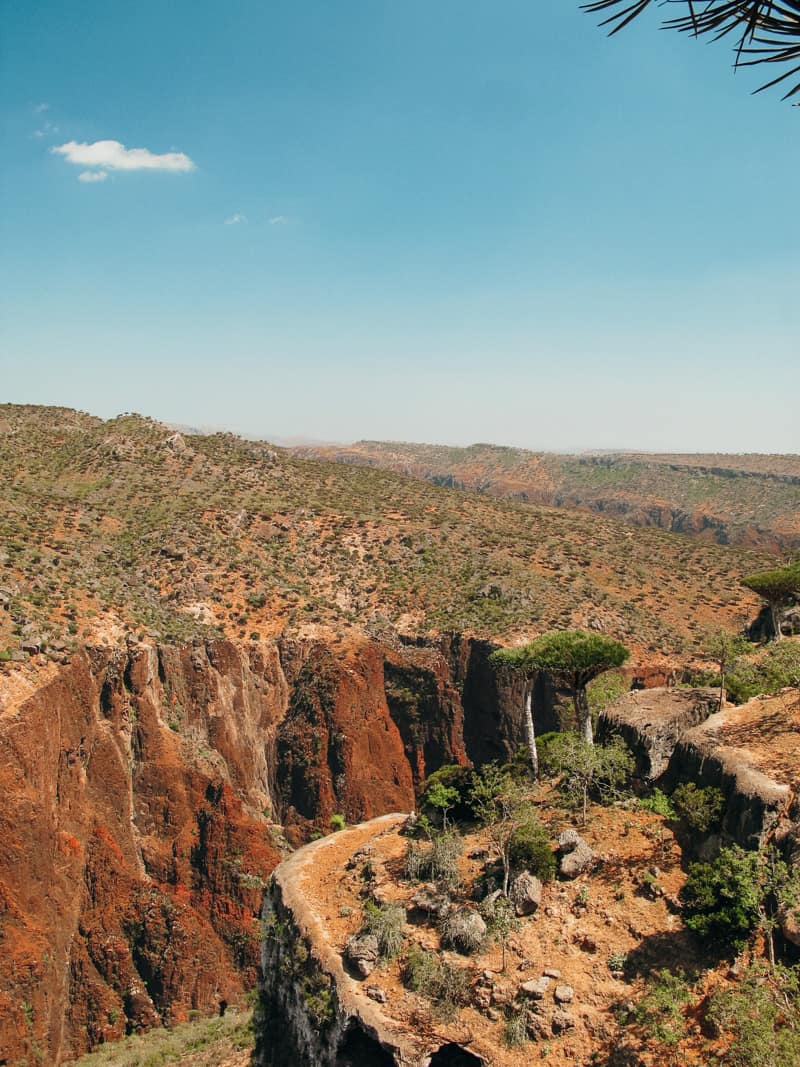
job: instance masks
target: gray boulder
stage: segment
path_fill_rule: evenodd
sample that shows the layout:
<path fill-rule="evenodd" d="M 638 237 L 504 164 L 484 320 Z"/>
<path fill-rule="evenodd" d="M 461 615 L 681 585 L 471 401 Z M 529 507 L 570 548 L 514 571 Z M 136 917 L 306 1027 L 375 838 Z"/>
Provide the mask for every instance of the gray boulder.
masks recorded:
<path fill-rule="evenodd" d="M 484 942 L 487 932 L 487 927 L 485 922 L 478 912 L 470 908 L 463 907 L 450 912 L 443 921 L 441 933 L 443 943 L 464 954 L 468 954 L 477 951 Z"/>
<path fill-rule="evenodd" d="M 561 855 L 559 870 L 562 877 L 569 879 L 574 879 L 587 870 L 593 863 L 595 859 L 595 854 L 588 844 L 582 839 L 576 830 L 570 829 L 560 835 L 558 844 Z"/>
<path fill-rule="evenodd" d="M 595 854 L 586 842 L 582 841 L 577 848 L 567 855 L 562 856 L 559 867 L 560 873 L 564 878 L 573 879 L 579 876 L 591 867 L 595 859 Z"/>
<path fill-rule="evenodd" d="M 541 978 L 524 982 L 520 987 L 520 993 L 527 997 L 536 1000 L 541 1000 L 545 995 L 550 985 L 550 979 L 546 976 Z"/>
<path fill-rule="evenodd" d="M 348 941 L 345 947 L 344 955 L 347 962 L 362 978 L 366 978 L 374 969 L 379 959 L 379 947 L 377 938 L 372 935 L 354 935 Z"/>
<path fill-rule="evenodd" d="M 541 903 L 542 893 L 542 882 L 528 871 L 524 871 L 513 880 L 509 892 L 509 897 L 517 916 L 526 916 L 535 912 Z"/>

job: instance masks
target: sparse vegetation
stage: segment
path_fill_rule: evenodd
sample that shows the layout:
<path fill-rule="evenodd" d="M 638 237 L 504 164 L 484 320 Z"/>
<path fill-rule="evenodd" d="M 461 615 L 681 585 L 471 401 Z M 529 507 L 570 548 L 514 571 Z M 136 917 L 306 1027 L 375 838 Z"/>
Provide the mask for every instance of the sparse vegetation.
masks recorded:
<path fill-rule="evenodd" d="M 405 910 L 398 905 L 389 904 L 379 905 L 372 901 L 367 901 L 364 906 L 364 917 L 360 934 L 374 936 L 377 940 L 379 953 L 382 959 L 391 960 L 400 952 L 403 942 L 403 933 L 405 922 Z"/>
<path fill-rule="evenodd" d="M 542 763 L 546 772 L 559 777 L 559 789 L 569 802 L 581 808 L 583 825 L 586 824 L 589 796 L 596 796 L 605 802 L 621 798 L 634 768 L 633 756 L 621 738 L 614 738 L 604 745 L 589 744 L 576 734 L 567 732 L 554 735 L 549 739 Z"/>
<path fill-rule="evenodd" d="M 436 953 L 412 946 L 407 956 L 403 970 L 403 981 L 407 988 L 426 997 L 432 1004 L 436 1013 L 443 1019 L 452 1018 L 458 1010 L 468 1002 L 470 985 L 469 973 L 464 969 L 443 961 Z"/>
<path fill-rule="evenodd" d="M 16 652 L 29 633 L 40 639 L 49 657 L 65 656 L 86 633 L 120 621 L 132 631 L 174 641 L 224 634 L 244 639 L 315 623 L 345 628 L 380 619 L 391 624 L 403 616 L 406 628 L 472 630 L 483 636 L 504 636 L 525 628 L 543 631 L 567 625 L 588 606 L 601 611 L 610 634 L 643 647 L 680 649 L 698 641 L 701 629 L 693 623 L 698 602 L 716 613 L 722 623 L 747 621 L 757 601 L 749 593 L 729 594 L 731 581 L 768 563 L 764 555 L 676 539 L 653 530 L 630 531 L 612 519 L 457 492 L 405 479 L 386 471 L 297 459 L 268 445 L 223 434 L 185 437 L 186 450 L 176 454 L 165 443 L 170 431 L 150 420 L 130 414 L 106 422 L 68 410 L 5 405 L 0 411 L 9 431 L 0 436 L 0 461 L 17 475 L 2 485 L 0 588 L 8 595 L 7 610 L 0 610 L 0 647 Z"/>
<path fill-rule="evenodd" d="M 157 1067 L 181 1061 L 206 1065 L 210 1067 L 235 1053 L 252 1049 L 254 1042 L 251 1010 L 241 1011 L 229 1010 L 223 1018 L 219 1016 L 178 1025 L 170 1029 L 154 1029 L 145 1034 L 130 1036 L 120 1041 L 104 1045 L 94 1052 L 75 1061 L 74 1067 Z"/>
<path fill-rule="evenodd" d="M 672 794 L 671 803 L 675 813 L 685 824 L 690 832 L 704 834 L 717 829 L 724 811 L 724 796 L 721 790 L 715 787 L 698 787 L 693 781 L 679 785 Z"/>
<path fill-rule="evenodd" d="M 717 990 L 711 998 L 707 1017 L 728 1040 L 723 1062 L 731 1067 L 795 1067 L 800 1061 L 800 982 L 796 968 L 768 969 L 758 960 L 750 966 L 735 985 Z"/>

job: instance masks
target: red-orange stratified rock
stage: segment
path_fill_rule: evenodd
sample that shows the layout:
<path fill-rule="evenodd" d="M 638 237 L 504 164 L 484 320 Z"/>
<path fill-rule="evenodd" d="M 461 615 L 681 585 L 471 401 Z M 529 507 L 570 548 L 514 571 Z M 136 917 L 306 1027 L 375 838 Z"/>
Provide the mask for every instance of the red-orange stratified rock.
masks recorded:
<path fill-rule="evenodd" d="M 263 886 L 279 857 L 269 825 L 283 822 L 291 839 L 300 842 L 339 811 L 350 821 L 414 807 L 414 785 L 443 762 L 466 762 L 463 703 L 452 674 L 461 668 L 447 649 L 387 647 L 365 638 L 338 648 L 317 640 L 238 646 L 223 639 L 179 648 L 132 642 L 121 648 L 87 647 L 25 699 L 12 699 L 0 676 L 0 929 L 0 1049 L 10 1062 L 39 1055 L 52 1064 L 127 1032 L 186 1018 L 190 1010 L 211 1012 L 255 985 L 260 940 L 259 917 Z"/>

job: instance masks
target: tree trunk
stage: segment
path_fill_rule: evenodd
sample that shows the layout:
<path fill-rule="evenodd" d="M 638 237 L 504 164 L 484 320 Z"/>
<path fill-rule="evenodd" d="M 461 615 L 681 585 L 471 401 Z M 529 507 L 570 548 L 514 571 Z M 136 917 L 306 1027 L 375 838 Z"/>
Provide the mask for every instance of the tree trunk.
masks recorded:
<path fill-rule="evenodd" d="M 525 712 L 525 728 L 532 772 L 534 779 L 538 778 L 539 769 L 538 756 L 532 710 L 532 705 L 533 685 L 531 679 L 526 679 L 525 702 L 524 706 Z"/>
<path fill-rule="evenodd" d="M 772 620 L 774 635 L 774 639 L 777 641 L 781 640 L 783 636 L 782 634 L 779 615 L 779 602 L 775 601 L 770 601 L 771 618 Z"/>
<path fill-rule="evenodd" d="M 586 743 L 590 745 L 594 744 L 592 722 L 585 685 L 575 685 L 574 703 L 578 724 L 579 734 Z"/>
<path fill-rule="evenodd" d="M 720 691 L 717 711 L 721 712 L 723 707 L 725 690 L 725 685 L 726 669 L 724 664 L 722 664 L 720 674 Z"/>

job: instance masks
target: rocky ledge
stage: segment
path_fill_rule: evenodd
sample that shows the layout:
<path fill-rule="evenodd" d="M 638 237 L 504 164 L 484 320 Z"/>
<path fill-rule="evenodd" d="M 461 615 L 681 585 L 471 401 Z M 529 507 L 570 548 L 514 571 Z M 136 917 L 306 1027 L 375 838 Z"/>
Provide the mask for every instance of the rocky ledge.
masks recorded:
<path fill-rule="evenodd" d="M 341 950 L 332 942 L 328 901 L 320 890 L 330 867 L 377 837 L 396 832 L 407 816 L 392 813 L 312 843 L 298 850 L 274 871 L 263 909 L 264 937 L 262 951 L 262 1009 L 257 1031 L 256 1063 L 261 1067 L 435 1067 L 443 1065 L 479 1065 L 488 1062 L 455 1042 L 418 1032 L 398 1023 L 370 994 L 374 990 L 346 972 Z"/>

